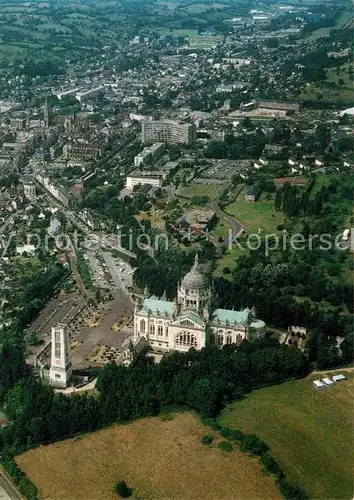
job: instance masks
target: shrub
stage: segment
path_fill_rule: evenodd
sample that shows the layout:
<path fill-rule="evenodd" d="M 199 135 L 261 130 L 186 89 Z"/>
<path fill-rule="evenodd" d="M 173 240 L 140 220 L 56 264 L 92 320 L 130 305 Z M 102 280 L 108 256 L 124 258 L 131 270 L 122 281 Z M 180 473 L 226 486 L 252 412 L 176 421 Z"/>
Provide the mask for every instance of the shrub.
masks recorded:
<path fill-rule="evenodd" d="M 213 418 L 206 417 L 201 419 L 203 424 L 203 425 L 211 427 L 214 430 L 218 432 L 222 429 L 222 426 L 218 423 L 216 419 L 214 418 Z"/>
<path fill-rule="evenodd" d="M 125 481 L 124 480 L 120 480 L 115 486 L 114 491 L 122 498 L 127 498 L 131 496 L 132 494 L 132 489 L 128 487 Z"/>
<path fill-rule="evenodd" d="M 233 447 L 231 443 L 227 441 L 222 441 L 217 445 L 219 446 L 217 447 L 226 452 L 230 452 L 233 451 Z"/>
<path fill-rule="evenodd" d="M 232 434 L 232 430 L 228 428 L 222 428 L 220 432 L 221 436 L 225 438 L 230 438 Z"/>
<path fill-rule="evenodd" d="M 276 475 L 279 479 L 283 477 L 284 475 L 282 468 L 280 466 L 273 456 L 272 456 L 270 452 L 269 451 L 264 453 L 261 456 L 261 462 L 265 467 L 267 471 Z"/>
<path fill-rule="evenodd" d="M 284 479 L 281 479 L 277 481 L 277 483 L 280 491 L 284 498 L 288 500 L 308 500 L 309 497 L 308 497 L 306 493 L 297 486 L 289 482 Z"/>
<path fill-rule="evenodd" d="M 268 450 L 268 447 L 257 435 L 253 434 L 249 434 L 244 437 L 244 438 L 241 445 L 241 450 L 244 451 L 251 453 L 251 454 L 260 455 Z"/>
<path fill-rule="evenodd" d="M 214 439 L 212 435 L 208 434 L 206 435 L 204 435 L 201 439 L 202 444 L 208 446 L 206 445 L 210 445 L 213 441 L 213 439 Z"/>
<path fill-rule="evenodd" d="M 239 430 L 233 430 L 231 434 L 230 439 L 236 441 L 243 441 L 244 437 L 244 434 Z"/>

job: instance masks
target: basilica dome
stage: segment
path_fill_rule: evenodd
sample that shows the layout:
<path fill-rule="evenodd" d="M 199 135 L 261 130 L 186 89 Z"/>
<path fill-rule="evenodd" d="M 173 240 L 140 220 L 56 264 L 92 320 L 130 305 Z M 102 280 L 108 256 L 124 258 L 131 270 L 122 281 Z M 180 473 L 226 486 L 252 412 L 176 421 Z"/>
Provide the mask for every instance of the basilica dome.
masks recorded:
<path fill-rule="evenodd" d="M 194 264 L 190 272 L 186 274 L 182 281 L 182 287 L 187 290 L 197 290 L 201 288 L 205 288 L 209 286 L 209 281 L 206 275 L 202 272 L 200 268 L 198 259 L 198 255 L 196 255 Z"/>

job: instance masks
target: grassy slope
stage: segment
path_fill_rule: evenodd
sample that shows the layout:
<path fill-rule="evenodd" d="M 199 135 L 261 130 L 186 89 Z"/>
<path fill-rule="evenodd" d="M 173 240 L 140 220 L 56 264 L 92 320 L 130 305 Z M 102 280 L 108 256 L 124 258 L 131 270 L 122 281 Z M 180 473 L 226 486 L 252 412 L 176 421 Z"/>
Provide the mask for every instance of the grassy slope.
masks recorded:
<path fill-rule="evenodd" d="M 312 499 L 348 499 L 353 497 L 353 482 L 352 478 L 353 462 L 353 439 L 352 412 L 353 378 L 351 374 L 349 380 L 329 389 L 317 390 L 311 385 L 311 379 L 324 377 L 313 376 L 309 378 L 259 390 L 251 394 L 242 401 L 234 403 L 230 411 L 225 411 L 220 419 L 223 425 L 259 434 L 269 445 L 291 480 L 305 489 Z"/>
<path fill-rule="evenodd" d="M 225 211 L 238 219 L 245 227 L 245 231 L 249 234 L 254 233 L 258 233 L 258 230 L 261 229 L 261 234 L 270 233 L 278 233 L 276 226 L 283 223 L 284 217 L 281 212 L 276 212 L 274 208 L 274 200 L 263 201 L 262 198 L 254 203 L 245 202 L 245 190 L 243 190 L 234 202 L 226 207 Z"/>
<path fill-rule="evenodd" d="M 200 441 L 201 437 L 209 432 L 192 413 L 176 414 L 173 419 L 164 421 L 160 418 L 146 418 L 127 425 L 118 425 L 75 439 L 68 440 L 35 449 L 25 453 L 16 459 L 19 465 L 39 488 L 42 498 L 74 500 L 83 499 L 107 500 L 117 498 L 112 491 L 113 487 L 120 479 L 124 479 L 134 490 L 134 497 L 149 499 L 201 499 L 208 500 L 227 499 L 278 500 L 280 496 L 273 477 L 264 474 L 257 460 L 237 450 L 231 453 L 226 453 L 217 448 L 215 443 L 212 447 L 203 446 Z"/>

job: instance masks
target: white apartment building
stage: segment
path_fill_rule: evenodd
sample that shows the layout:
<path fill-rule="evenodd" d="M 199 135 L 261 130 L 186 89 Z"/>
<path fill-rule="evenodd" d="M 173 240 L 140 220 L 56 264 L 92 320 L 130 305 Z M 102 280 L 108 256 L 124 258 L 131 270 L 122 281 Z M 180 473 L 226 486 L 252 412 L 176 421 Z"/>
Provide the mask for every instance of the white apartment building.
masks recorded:
<path fill-rule="evenodd" d="M 149 144 L 156 142 L 179 144 L 194 145 L 196 141 L 196 127 L 194 123 L 181 123 L 170 120 L 161 120 L 157 121 L 142 122 L 141 137 L 142 143 Z"/>
<path fill-rule="evenodd" d="M 137 185 L 142 185 L 147 184 L 151 185 L 155 187 L 163 187 L 163 177 L 160 173 L 154 172 L 140 171 L 136 170 L 127 175 L 126 182 L 126 188 L 131 189 Z"/>
<path fill-rule="evenodd" d="M 105 88 L 104 86 L 100 86 L 93 89 L 86 91 L 77 92 L 75 98 L 81 103 L 105 93 Z"/>
<path fill-rule="evenodd" d="M 164 143 L 159 142 L 154 144 L 150 147 L 145 147 L 139 154 L 134 157 L 134 166 L 136 167 L 140 167 L 140 165 L 145 164 L 158 158 L 163 152 L 165 147 Z"/>

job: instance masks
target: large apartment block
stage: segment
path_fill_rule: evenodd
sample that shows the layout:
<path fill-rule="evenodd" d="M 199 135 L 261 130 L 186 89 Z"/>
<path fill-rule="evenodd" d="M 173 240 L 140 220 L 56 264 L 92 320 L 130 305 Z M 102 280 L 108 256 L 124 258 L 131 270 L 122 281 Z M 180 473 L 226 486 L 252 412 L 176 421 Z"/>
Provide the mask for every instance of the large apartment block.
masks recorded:
<path fill-rule="evenodd" d="M 194 145 L 196 141 L 196 128 L 195 124 L 189 123 L 181 123 L 170 120 L 160 120 L 158 121 L 150 121 L 142 122 L 142 135 L 141 139 L 143 144 L 149 144 L 159 142 L 177 144 L 181 144 Z"/>

